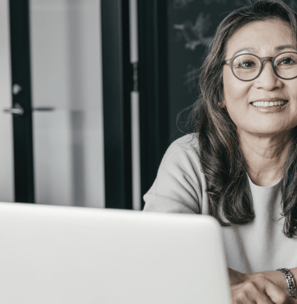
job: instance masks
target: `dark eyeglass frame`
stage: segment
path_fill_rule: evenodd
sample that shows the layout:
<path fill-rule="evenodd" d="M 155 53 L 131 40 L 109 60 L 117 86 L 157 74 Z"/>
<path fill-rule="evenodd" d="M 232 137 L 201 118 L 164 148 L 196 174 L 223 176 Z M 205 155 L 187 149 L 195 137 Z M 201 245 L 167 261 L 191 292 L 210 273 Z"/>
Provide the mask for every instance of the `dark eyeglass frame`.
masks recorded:
<path fill-rule="evenodd" d="M 239 54 L 227 60 L 222 61 L 222 65 L 226 65 L 225 64 L 229 65 L 234 76 L 238 79 L 246 82 L 251 81 L 257 78 L 261 73 L 263 69 L 263 63 L 266 61 L 270 61 L 272 66 L 272 68 L 276 76 L 282 79 L 286 80 L 290 80 L 296 78 L 297 76 L 290 78 L 285 78 L 278 75 L 275 69 L 274 65 L 275 59 L 279 56 L 283 54 L 289 53 L 293 53 L 297 55 L 297 52 L 288 51 L 279 54 L 274 57 L 260 57 L 254 54 L 250 53 L 245 53 Z M 253 78 L 249 80 L 245 80 L 241 79 L 235 75 L 233 68 L 233 63 L 236 58 L 243 55 L 251 55 L 259 59 L 261 63 L 261 65 L 258 75 Z"/>

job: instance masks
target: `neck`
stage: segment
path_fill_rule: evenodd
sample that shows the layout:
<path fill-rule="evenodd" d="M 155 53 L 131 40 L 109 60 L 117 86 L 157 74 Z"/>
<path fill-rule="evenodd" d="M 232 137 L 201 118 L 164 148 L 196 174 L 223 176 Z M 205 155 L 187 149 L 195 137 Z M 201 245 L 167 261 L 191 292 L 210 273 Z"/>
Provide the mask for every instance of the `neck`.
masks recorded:
<path fill-rule="evenodd" d="M 289 131 L 280 134 L 267 136 L 260 136 L 253 134 L 241 132 L 240 135 L 238 132 L 239 143 L 247 164 L 247 173 L 254 184 L 265 187 L 275 185 L 283 176 L 283 166 L 285 162 L 290 144 L 291 141 Z"/>

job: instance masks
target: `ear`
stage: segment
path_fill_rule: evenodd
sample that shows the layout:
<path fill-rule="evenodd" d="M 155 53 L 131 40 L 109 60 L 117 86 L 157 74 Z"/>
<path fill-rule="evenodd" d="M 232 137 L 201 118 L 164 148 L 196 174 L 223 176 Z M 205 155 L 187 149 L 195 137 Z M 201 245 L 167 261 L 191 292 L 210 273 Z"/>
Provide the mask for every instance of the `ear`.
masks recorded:
<path fill-rule="evenodd" d="M 225 100 L 222 100 L 222 101 L 218 103 L 218 104 L 220 108 L 225 108 L 226 107 L 225 104 Z"/>

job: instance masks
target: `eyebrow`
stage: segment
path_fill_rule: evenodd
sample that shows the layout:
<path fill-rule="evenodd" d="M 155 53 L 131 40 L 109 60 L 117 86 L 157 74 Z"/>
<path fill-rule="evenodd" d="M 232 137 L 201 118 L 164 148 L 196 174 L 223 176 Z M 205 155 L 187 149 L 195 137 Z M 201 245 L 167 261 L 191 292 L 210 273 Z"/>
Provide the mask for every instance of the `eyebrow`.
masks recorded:
<path fill-rule="evenodd" d="M 292 45 L 281 45 L 283 46 L 279 46 L 274 49 L 278 51 L 279 51 L 287 48 L 296 50 L 296 47 Z"/>
<path fill-rule="evenodd" d="M 280 51 L 286 49 L 292 49 L 297 50 L 295 46 L 293 45 L 283 45 L 275 47 L 276 52 L 277 51 Z M 235 52 L 232 57 L 236 56 L 237 54 L 245 51 L 246 52 L 255 52 L 255 49 L 253 48 L 244 48 L 242 49 L 241 49 Z"/>
<path fill-rule="evenodd" d="M 246 52 L 255 52 L 255 49 L 251 48 L 244 48 L 242 49 L 241 49 L 235 52 L 232 57 L 235 57 L 237 54 L 245 51 Z"/>

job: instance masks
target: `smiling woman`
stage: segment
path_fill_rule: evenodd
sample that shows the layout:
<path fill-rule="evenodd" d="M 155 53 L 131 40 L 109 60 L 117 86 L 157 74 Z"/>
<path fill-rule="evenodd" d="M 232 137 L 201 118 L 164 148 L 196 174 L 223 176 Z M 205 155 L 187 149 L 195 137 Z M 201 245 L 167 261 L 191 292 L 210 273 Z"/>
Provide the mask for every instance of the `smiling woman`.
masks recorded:
<path fill-rule="evenodd" d="M 297 146 L 297 13 L 281 1 L 256 1 L 255 3 L 232 12 L 222 21 L 210 46 L 208 55 L 201 68 L 199 82 L 201 93 L 200 99 L 194 104 L 190 120 L 194 125 L 196 131 L 183 137 L 172 144 L 167 151 L 160 166 L 156 180 L 144 198 L 146 202 L 145 211 L 171 212 L 208 214 L 216 218 L 222 226 L 229 270 L 232 299 L 233 303 L 295 303 L 297 270 L 297 174 L 296 170 L 297 156 L 296 152 Z"/>
<path fill-rule="evenodd" d="M 224 89 L 224 99 L 222 102 L 226 108 L 230 117 L 237 127 L 237 134 L 244 142 L 249 141 L 249 136 L 274 135 L 274 141 L 277 142 L 279 138 L 284 136 L 289 138 L 288 132 L 297 125 L 297 93 L 296 89 L 297 81 L 297 63 L 296 61 L 297 53 L 289 52 L 295 43 L 292 36 L 292 32 L 289 26 L 284 21 L 273 19 L 272 20 L 260 21 L 256 21 L 248 24 L 238 30 L 228 41 L 226 56 L 228 58 L 240 47 L 248 44 L 254 52 L 250 55 L 245 51 L 241 51 L 239 56 L 234 57 L 231 69 L 225 65 L 223 69 Z M 251 179 L 261 186 L 264 185 L 268 186 L 272 185 L 282 177 L 281 171 L 277 169 L 278 175 L 271 174 L 270 179 L 272 181 L 267 181 L 267 173 L 261 177 L 260 173 L 252 171 Z M 257 56 L 276 56 L 274 57 L 266 57 L 264 62 Z M 281 47 L 285 52 L 279 54 Z M 232 75 L 232 70 L 235 77 Z"/>

